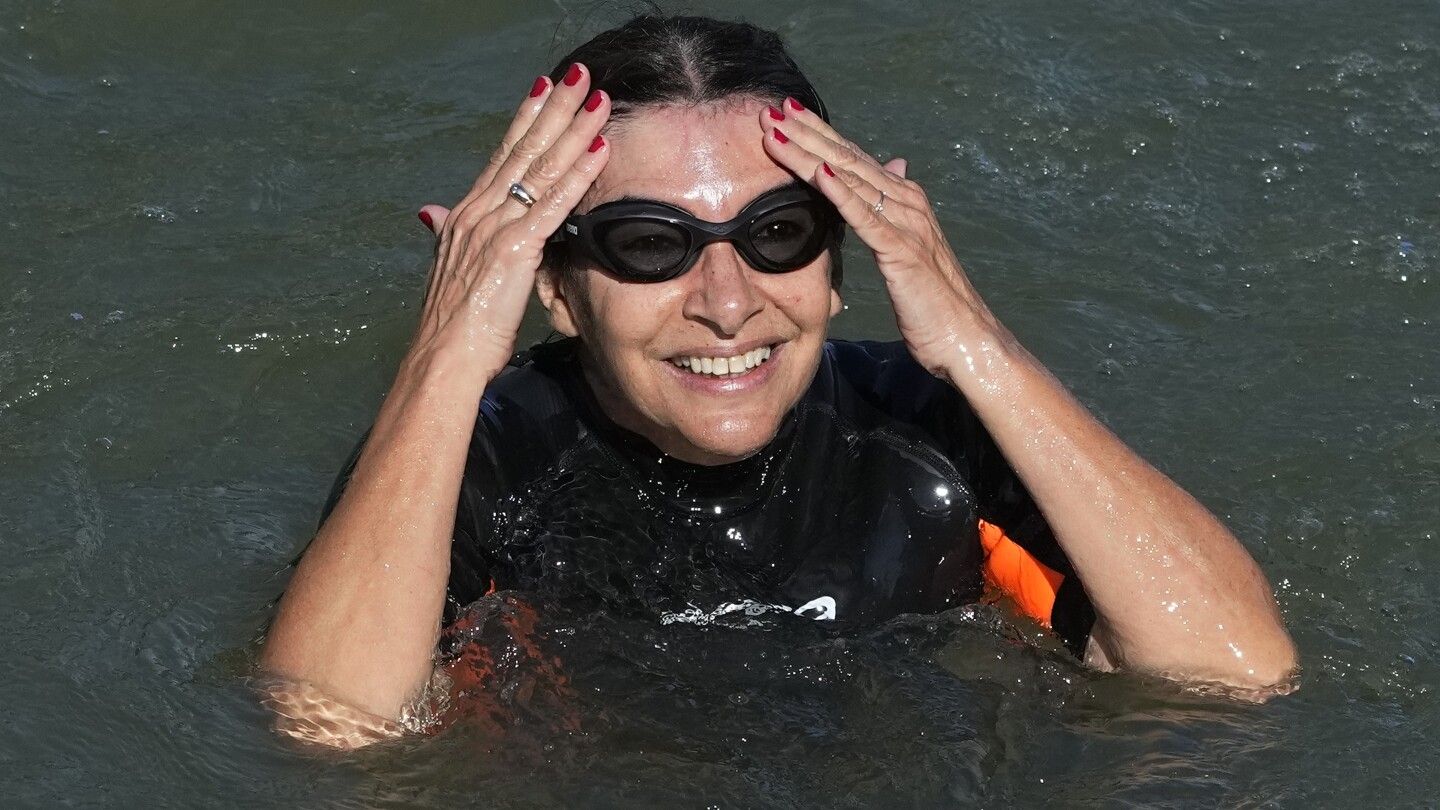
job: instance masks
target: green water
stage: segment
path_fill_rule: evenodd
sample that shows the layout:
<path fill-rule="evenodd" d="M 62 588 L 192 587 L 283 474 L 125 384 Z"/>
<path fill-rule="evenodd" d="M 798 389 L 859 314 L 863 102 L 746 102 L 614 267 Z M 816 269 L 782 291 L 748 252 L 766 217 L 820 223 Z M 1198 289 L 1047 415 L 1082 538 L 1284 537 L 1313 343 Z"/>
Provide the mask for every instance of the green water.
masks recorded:
<path fill-rule="evenodd" d="M 611 658 L 575 642 L 582 732 L 556 732 L 539 705 L 499 743 L 463 728 L 352 756 L 316 756 L 273 738 L 248 686 L 254 638 L 343 458 L 374 412 L 411 329 L 430 243 L 413 212 L 462 193 L 535 74 L 620 13 L 588 3 L 226 3 L 0 2 L 0 715 L 0 788 L 7 806 L 944 806 L 1435 806 L 1440 779 L 1440 588 L 1440 7 L 1433 2 L 917 3 L 898 0 L 716 4 L 710 11 L 778 28 L 832 107 L 839 128 L 878 153 L 908 157 L 980 289 L 1008 325 L 1115 430 L 1227 520 L 1270 576 L 1305 663 L 1301 692 L 1261 707 L 1240 706 L 1126 676 L 1093 676 L 961 617 L 882 628 L 843 651 L 779 648 L 762 633 L 709 639 L 686 660 L 651 660 L 654 628 L 594 626 Z M 881 282 L 858 252 L 850 258 L 840 337 L 894 335 Z M 753 670 L 734 663 L 753 654 L 773 664 Z"/>

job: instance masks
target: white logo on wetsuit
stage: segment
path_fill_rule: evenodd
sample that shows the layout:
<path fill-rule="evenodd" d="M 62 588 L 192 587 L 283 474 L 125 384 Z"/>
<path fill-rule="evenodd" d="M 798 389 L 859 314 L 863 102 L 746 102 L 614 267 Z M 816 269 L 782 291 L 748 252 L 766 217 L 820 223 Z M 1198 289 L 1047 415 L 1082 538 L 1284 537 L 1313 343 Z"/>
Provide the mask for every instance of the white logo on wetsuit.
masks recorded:
<path fill-rule="evenodd" d="M 661 624 L 684 623 L 700 625 L 708 625 L 723 617 L 742 612 L 747 626 L 753 626 L 761 624 L 754 619 L 772 611 L 788 612 L 806 618 L 817 620 L 835 620 L 837 613 L 836 601 L 830 596 L 821 596 L 795 609 L 784 605 L 763 603 L 750 600 L 723 603 L 713 610 L 707 611 L 693 605 L 681 612 L 668 612 L 661 615 Z"/>
<path fill-rule="evenodd" d="M 830 596 L 821 596 L 792 611 L 799 616 L 811 618 L 818 620 L 832 620 L 836 618 L 837 608 L 834 598 Z"/>

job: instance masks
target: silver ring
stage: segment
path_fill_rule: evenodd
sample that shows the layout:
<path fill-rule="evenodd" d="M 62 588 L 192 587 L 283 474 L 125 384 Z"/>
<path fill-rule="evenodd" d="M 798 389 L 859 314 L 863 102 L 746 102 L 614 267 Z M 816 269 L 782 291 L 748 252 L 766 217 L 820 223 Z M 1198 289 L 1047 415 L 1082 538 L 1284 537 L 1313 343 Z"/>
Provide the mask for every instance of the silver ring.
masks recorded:
<path fill-rule="evenodd" d="M 880 194 L 880 199 L 873 205 L 873 212 L 877 215 L 883 215 L 884 205 L 887 195 L 885 191 L 881 189 Z"/>
<path fill-rule="evenodd" d="M 535 205 L 536 199 L 521 183 L 516 182 L 511 184 L 508 191 L 509 196 L 529 208 Z"/>

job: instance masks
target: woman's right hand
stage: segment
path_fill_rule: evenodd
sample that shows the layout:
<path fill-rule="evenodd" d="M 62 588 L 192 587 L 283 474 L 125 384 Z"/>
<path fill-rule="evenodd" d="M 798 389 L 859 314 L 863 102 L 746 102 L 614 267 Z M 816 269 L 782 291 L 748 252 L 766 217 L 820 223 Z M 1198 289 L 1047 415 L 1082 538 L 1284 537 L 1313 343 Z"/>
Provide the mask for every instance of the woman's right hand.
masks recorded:
<path fill-rule="evenodd" d="M 277 704 L 281 727 L 305 737 L 311 719 L 323 730 L 343 729 L 330 743 L 359 745 L 384 735 L 430 680 L 443 610 L 458 497 L 479 401 L 487 384 L 508 363 L 548 237 L 560 226 L 602 169 L 610 152 L 598 134 L 611 112 L 604 93 L 589 94 L 589 71 L 576 64 L 558 87 L 542 78 L 521 107 L 486 169 L 452 212 L 437 207 L 425 209 L 439 240 L 417 333 L 337 503 L 301 559 L 277 609 L 260 661 L 264 671 L 305 688 Z M 529 209 L 508 194 L 511 183 L 520 182 L 537 200 Z M 304 689 L 326 697 L 317 702 Z M 380 718 L 379 725 L 355 719 Z M 334 711 L 332 703 L 355 711 Z"/>
<path fill-rule="evenodd" d="M 480 385 L 487 384 L 510 360 L 546 243 L 590 187 L 608 159 L 609 149 L 599 133 L 610 114 L 610 98 L 602 91 L 589 92 L 589 71 L 577 62 L 558 85 L 540 76 L 485 168 L 467 194 L 450 210 L 432 204 L 421 209 L 420 217 L 439 238 L 411 356 L 427 357 L 433 352 L 461 351 L 467 358 L 465 366 L 481 375 Z M 529 208 L 509 194 L 510 185 L 518 181 L 537 201 Z"/>

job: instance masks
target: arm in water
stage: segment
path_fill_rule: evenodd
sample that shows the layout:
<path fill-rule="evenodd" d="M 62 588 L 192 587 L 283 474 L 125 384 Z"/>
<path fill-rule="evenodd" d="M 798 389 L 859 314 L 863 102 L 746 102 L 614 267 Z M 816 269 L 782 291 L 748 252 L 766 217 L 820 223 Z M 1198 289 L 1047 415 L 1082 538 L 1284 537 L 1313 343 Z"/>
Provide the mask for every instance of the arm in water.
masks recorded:
<path fill-rule="evenodd" d="M 560 84 L 538 79 L 483 173 L 452 211 L 430 205 L 420 214 L 438 235 L 437 250 L 417 331 L 342 496 L 300 562 L 281 601 L 261 656 L 263 669 L 297 685 L 291 700 L 270 699 L 279 712 L 327 711 L 327 702 L 342 704 L 379 730 L 356 737 L 362 743 L 378 737 L 423 690 L 432 673 L 448 577 L 452 530 L 468 447 L 484 388 L 507 364 L 533 287 L 544 244 L 582 197 L 609 157 L 599 134 L 610 113 L 609 99 L 601 92 L 582 110 L 589 84 L 589 71 L 576 64 Z M 528 207 L 508 193 L 518 181 L 538 200 Z"/>
<path fill-rule="evenodd" d="M 964 395 L 1038 504 L 1093 601 L 1097 617 L 1085 659 L 1100 668 L 1121 667 L 1187 681 L 1213 682 L 1259 694 L 1287 684 L 1297 666 L 1296 651 L 1282 623 L 1267 580 L 1243 547 L 1201 504 L 1138 456 L 1093 417 L 995 318 L 968 280 L 948 243 L 921 187 L 905 177 L 903 160 L 882 165 L 837 133 L 813 113 L 787 101 L 783 122 L 762 113 L 765 146 L 773 157 L 827 194 L 875 256 L 895 309 L 901 334 L 915 359 Z"/>

